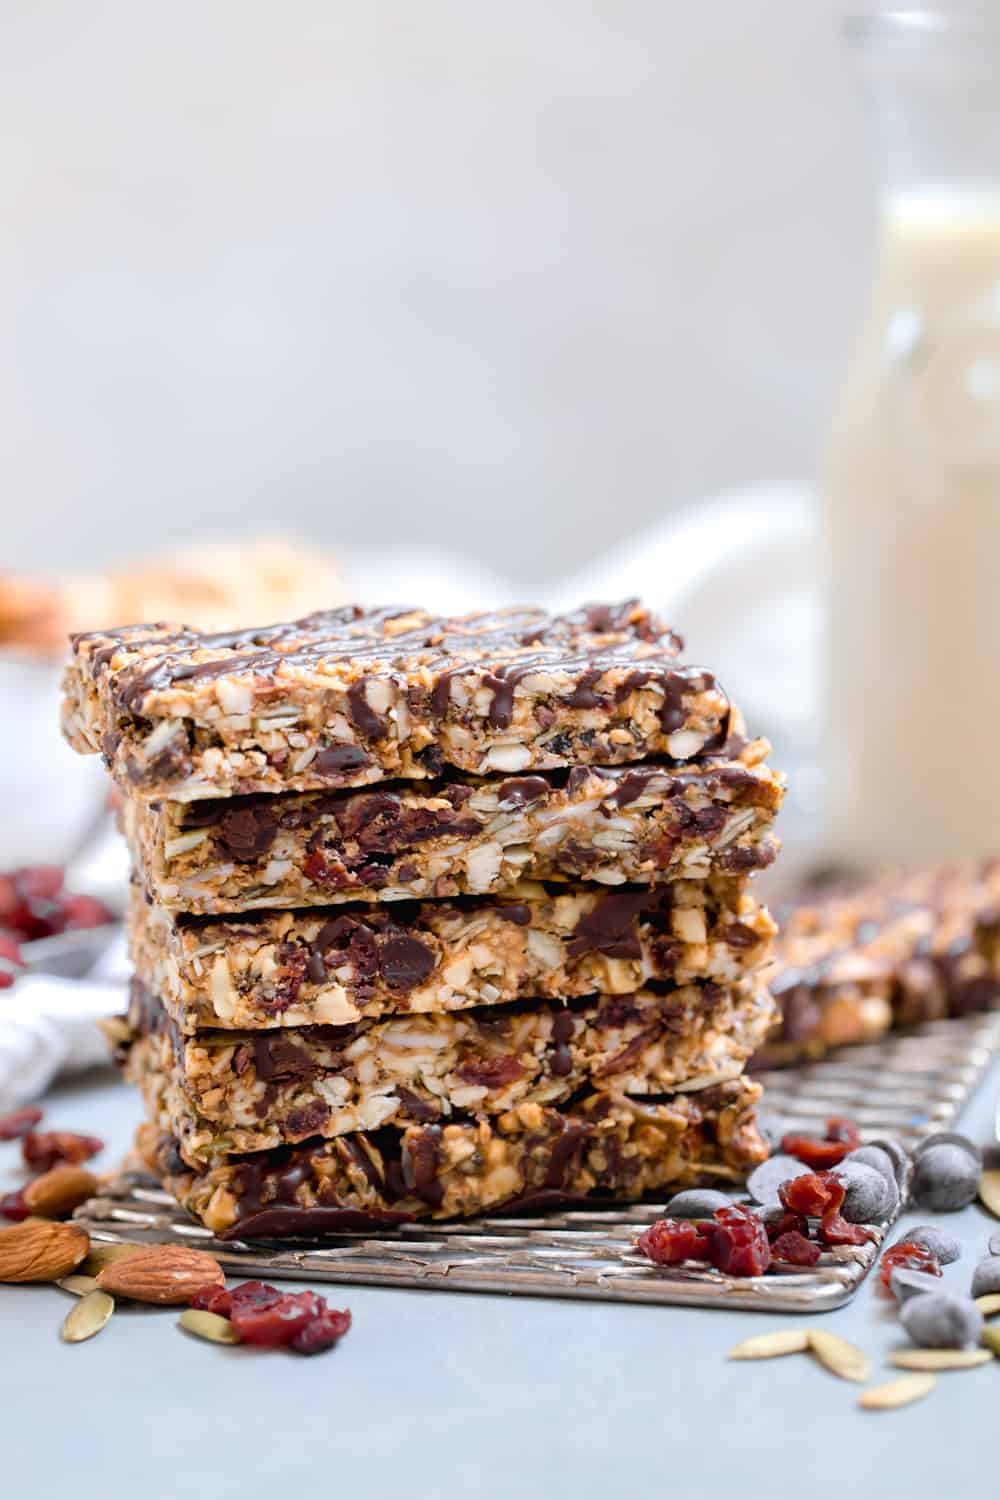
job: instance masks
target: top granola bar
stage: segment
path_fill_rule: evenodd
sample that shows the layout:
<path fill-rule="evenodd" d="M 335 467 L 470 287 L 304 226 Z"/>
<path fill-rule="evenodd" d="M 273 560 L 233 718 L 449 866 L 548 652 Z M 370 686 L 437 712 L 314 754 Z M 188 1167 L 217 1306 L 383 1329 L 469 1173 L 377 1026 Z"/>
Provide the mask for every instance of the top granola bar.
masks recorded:
<path fill-rule="evenodd" d="M 439 775 L 448 765 L 476 775 L 583 764 L 613 765 L 661 754 L 681 761 L 717 750 L 730 734 L 730 704 L 710 672 L 678 661 L 683 642 L 636 600 L 614 605 L 593 604 L 563 616 L 526 608 L 440 619 L 422 610 L 342 608 L 261 629 L 209 634 L 179 625 L 140 625 L 74 636 L 64 685 L 63 724 L 68 741 L 81 753 L 101 752 L 117 781 L 134 796 L 187 801 L 210 796 L 360 786 L 391 777 L 421 778 Z"/>

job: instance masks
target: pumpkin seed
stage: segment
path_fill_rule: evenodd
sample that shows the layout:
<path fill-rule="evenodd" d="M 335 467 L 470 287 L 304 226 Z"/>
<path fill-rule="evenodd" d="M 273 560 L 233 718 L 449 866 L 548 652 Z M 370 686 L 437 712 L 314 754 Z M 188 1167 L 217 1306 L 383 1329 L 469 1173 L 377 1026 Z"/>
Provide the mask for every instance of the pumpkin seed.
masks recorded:
<path fill-rule="evenodd" d="M 810 1346 L 806 1330 L 790 1328 L 748 1338 L 737 1345 L 729 1352 L 727 1358 L 733 1360 L 757 1359 L 768 1358 L 807 1351 Z"/>
<path fill-rule="evenodd" d="M 114 1299 L 103 1291 L 95 1290 L 87 1293 L 69 1313 L 62 1326 L 62 1337 L 64 1341 L 73 1343 L 85 1341 L 100 1332 L 109 1320 L 115 1308 Z"/>
<path fill-rule="evenodd" d="M 982 1344 L 997 1357 L 1000 1358 L 1000 1326 L 987 1326 L 983 1331 L 981 1337 Z"/>
<path fill-rule="evenodd" d="M 979 1199 L 994 1216 L 1000 1218 L 1000 1169 L 992 1169 L 982 1172 L 979 1187 Z"/>
<path fill-rule="evenodd" d="M 241 1343 L 240 1337 L 233 1325 L 228 1319 L 206 1310 L 189 1308 L 180 1315 L 179 1326 L 188 1332 L 198 1337 L 212 1342 L 231 1345 Z"/>
<path fill-rule="evenodd" d="M 109 1264 L 146 1247 L 141 1244 L 132 1242 L 121 1242 L 101 1244 L 92 1242 L 89 1253 L 79 1270 L 84 1274 L 95 1277 Z"/>
<path fill-rule="evenodd" d="M 988 1317 L 1000 1310 L 1000 1293 L 987 1293 L 975 1299 L 976 1305 L 984 1317 Z"/>
<path fill-rule="evenodd" d="M 823 1365 L 841 1378 L 862 1383 L 870 1377 L 871 1364 L 864 1352 L 841 1337 L 824 1330 L 808 1330 L 809 1347 Z"/>
<path fill-rule="evenodd" d="M 94 1277 L 80 1274 L 71 1274 L 55 1282 L 60 1288 L 76 1296 L 83 1297 L 97 1288 L 97 1283 Z"/>
<path fill-rule="evenodd" d="M 930 1373 L 906 1375 L 882 1385 L 870 1388 L 858 1398 L 858 1405 L 864 1409 L 877 1410 L 898 1408 L 923 1398 L 934 1389 L 936 1382 L 935 1376 Z"/>
<path fill-rule="evenodd" d="M 990 1362 L 993 1356 L 989 1349 L 975 1349 L 915 1348 L 896 1351 L 890 1356 L 890 1362 L 900 1368 L 921 1371 L 950 1370 L 973 1368 Z"/>

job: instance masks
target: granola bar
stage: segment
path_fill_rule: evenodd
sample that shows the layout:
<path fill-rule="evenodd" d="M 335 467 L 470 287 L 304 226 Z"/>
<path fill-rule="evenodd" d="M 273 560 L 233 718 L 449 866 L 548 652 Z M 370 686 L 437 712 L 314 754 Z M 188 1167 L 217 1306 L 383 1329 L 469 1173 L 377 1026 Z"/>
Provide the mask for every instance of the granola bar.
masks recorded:
<path fill-rule="evenodd" d="M 400 1017 L 339 1027 L 312 1027 L 266 1032 L 209 1031 L 187 1039 L 176 1032 L 159 1003 L 136 981 L 127 1020 L 111 1024 L 127 1079 L 142 1088 L 149 1115 L 177 1137 L 180 1151 L 189 1164 L 392 1124 L 426 1123 L 464 1113 L 500 1115 L 519 1103 L 562 1104 L 587 1086 L 640 1095 L 705 1089 L 737 1076 L 774 1019 L 773 1001 L 764 985 L 746 981 L 726 988 L 710 983 L 624 996 L 598 996 L 569 1005 L 532 1003 L 440 1016 Z"/>
<path fill-rule="evenodd" d="M 342 608 L 259 629 L 208 634 L 180 625 L 142 625 L 74 636 L 65 681 L 63 728 L 75 750 L 102 753 L 116 780 L 131 794 L 172 800 L 364 785 L 387 778 L 434 778 L 448 766 L 479 775 L 587 764 L 619 764 L 661 754 L 681 761 L 719 749 L 730 732 L 730 704 L 711 672 L 679 662 L 680 639 L 635 600 L 552 617 L 536 609 L 514 609 L 447 619 L 419 610 Z"/>
<path fill-rule="evenodd" d="M 990 861 L 974 869 L 940 867 L 904 876 L 889 876 L 849 892 L 838 891 L 783 914 L 771 983 L 782 1017 L 755 1060 L 755 1066 L 773 1066 L 819 1057 L 833 1047 L 879 1038 L 892 1028 L 989 1009 L 1000 1003 L 1000 861 Z"/>
<path fill-rule="evenodd" d="M 731 983 L 764 963 L 776 926 L 768 911 L 751 896 L 745 878 L 712 876 L 708 881 L 678 880 L 665 885 L 605 889 L 581 884 L 562 888 L 524 882 L 502 898 L 247 913 L 233 918 L 180 919 L 146 900 L 137 884 L 131 887 L 128 916 L 129 950 L 138 973 L 184 1035 L 209 1028 L 255 1029 L 320 1024 L 342 1025 L 393 1013 L 447 1012 L 529 998 L 574 998 L 594 993 L 629 994 L 650 981 Z"/>
<path fill-rule="evenodd" d="M 777 851 L 769 831 L 782 797 L 783 779 L 762 762 L 768 746 L 759 741 L 745 745 L 737 759 L 701 762 L 680 768 L 653 763 L 625 768 L 576 767 L 566 772 L 479 781 L 461 779 L 348 793 L 307 793 L 183 803 L 124 800 L 123 821 L 133 860 L 151 898 L 170 910 L 201 914 L 365 901 L 383 901 L 503 892 L 525 879 L 584 880 L 614 885 L 744 873 L 768 865 Z"/>
<path fill-rule="evenodd" d="M 609 1093 L 593 1093 L 564 1111 L 525 1101 L 497 1118 L 383 1129 L 238 1158 L 195 1171 L 183 1162 L 174 1141 L 151 1125 L 139 1127 L 138 1152 L 179 1202 L 212 1231 L 225 1237 L 279 1239 L 385 1225 L 416 1217 L 455 1218 L 507 1206 L 544 1206 L 591 1196 L 622 1201 L 707 1180 L 723 1183 L 740 1180 L 768 1154 L 753 1117 L 761 1087 L 744 1077 L 700 1093 L 678 1095 L 648 1104 Z"/>

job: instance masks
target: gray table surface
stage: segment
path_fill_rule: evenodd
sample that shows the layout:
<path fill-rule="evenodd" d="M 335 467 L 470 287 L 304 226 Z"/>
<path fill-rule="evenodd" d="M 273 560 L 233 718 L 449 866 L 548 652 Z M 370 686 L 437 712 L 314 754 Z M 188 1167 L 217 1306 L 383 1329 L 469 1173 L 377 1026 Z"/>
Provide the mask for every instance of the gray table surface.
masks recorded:
<path fill-rule="evenodd" d="M 543 1497 L 547 1500 L 674 1493 L 686 1500 L 740 1497 L 961 1497 L 993 1492 L 992 1425 L 1000 1405 L 1000 1367 L 944 1374 L 929 1399 L 901 1411 L 867 1414 L 856 1407 L 858 1387 L 839 1381 L 803 1356 L 757 1363 L 727 1363 L 726 1352 L 741 1338 L 800 1320 L 740 1312 L 643 1307 L 438 1292 L 332 1288 L 332 1301 L 352 1309 L 355 1327 L 336 1350 L 308 1361 L 278 1352 L 218 1348 L 196 1342 L 177 1330 L 175 1310 L 120 1310 L 98 1339 L 66 1347 L 57 1336 L 70 1299 L 56 1288 L 4 1288 L 2 1294 L 0 1469 L 3 1495 L 81 1500 L 172 1500 L 185 1495 L 253 1500 L 295 1492 L 366 1497 Z M 107 1166 L 126 1148 L 139 1111 L 131 1092 L 103 1073 L 52 1094 L 46 1123 L 100 1133 L 108 1140 Z M 902 1341 L 898 1324 L 869 1279 L 852 1304 L 820 1320 L 871 1353 L 878 1380 L 891 1378 L 883 1356 Z M 940 1219 L 964 1239 L 965 1257 L 945 1271 L 945 1284 L 964 1290 L 995 1222 L 976 1205 Z M 977 1141 L 989 1140 L 1000 1063 L 967 1109 L 962 1125 Z M 931 1219 L 907 1214 L 902 1225 Z"/>

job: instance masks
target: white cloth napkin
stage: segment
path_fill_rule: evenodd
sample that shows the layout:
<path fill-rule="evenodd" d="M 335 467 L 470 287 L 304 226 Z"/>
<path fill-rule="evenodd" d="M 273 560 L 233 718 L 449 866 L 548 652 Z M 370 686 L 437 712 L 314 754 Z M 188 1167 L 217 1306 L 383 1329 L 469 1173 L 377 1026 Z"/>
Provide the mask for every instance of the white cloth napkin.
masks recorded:
<path fill-rule="evenodd" d="M 816 590 L 817 552 L 812 494 L 804 484 L 776 481 L 717 496 L 670 517 L 646 533 L 613 549 L 573 575 L 554 578 L 547 590 L 525 589 L 464 559 L 432 551 L 357 549 L 343 559 L 354 595 L 361 600 L 412 603 L 430 600 L 440 611 L 460 611 L 524 601 L 526 593 L 552 608 L 568 608 L 590 599 L 641 596 L 681 630 L 688 644 L 687 657 L 711 665 L 743 709 L 751 729 L 775 740 L 777 763 L 809 765 L 813 750 L 818 619 Z M 30 974 L 0 996 L 0 1102 L 18 1103 L 42 1093 L 59 1071 L 90 1067 L 106 1058 L 106 1046 L 94 1022 L 124 1009 L 128 963 L 120 938 L 83 981 Z M 123 905 L 128 873 L 124 847 L 109 821 L 73 860 L 67 872 L 68 887 L 97 895 L 115 910 Z M 798 860 L 790 850 L 786 817 L 785 871 L 801 867 L 805 844 L 800 844 Z M 794 790 L 789 813 L 795 816 Z"/>

